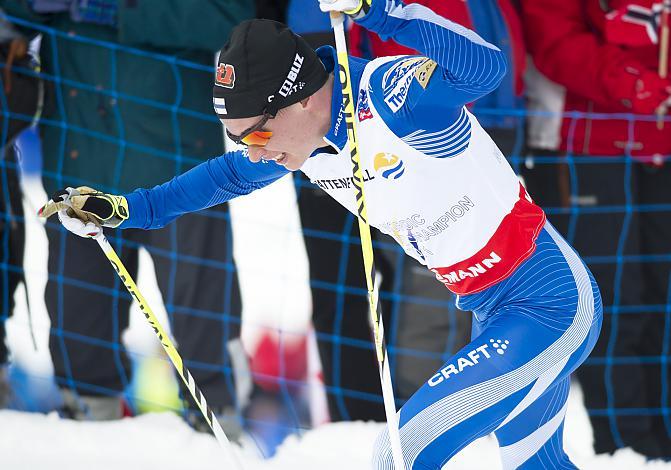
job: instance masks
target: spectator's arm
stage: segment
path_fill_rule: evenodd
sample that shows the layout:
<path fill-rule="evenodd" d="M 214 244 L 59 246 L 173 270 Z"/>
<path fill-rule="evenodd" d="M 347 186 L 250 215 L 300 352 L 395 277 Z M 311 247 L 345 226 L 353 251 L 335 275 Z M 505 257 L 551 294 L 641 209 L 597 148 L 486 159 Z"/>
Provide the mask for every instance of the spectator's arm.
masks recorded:
<path fill-rule="evenodd" d="M 615 45 L 605 43 L 589 25 L 585 16 L 583 0 L 522 0 L 523 20 L 528 48 L 538 69 L 550 79 L 564 86 L 571 92 L 604 105 L 618 106 L 641 113 L 651 113 L 668 95 L 670 82 L 659 78 L 656 72 L 645 68 L 633 55 Z"/>
<path fill-rule="evenodd" d="M 220 49 L 226 41 L 232 28 L 245 19 L 252 18 L 254 14 L 254 2 L 247 0 L 144 0 L 131 2 L 119 2 L 118 20 L 119 42 L 136 47 L 151 46 L 158 48 L 210 50 L 214 52 Z"/>

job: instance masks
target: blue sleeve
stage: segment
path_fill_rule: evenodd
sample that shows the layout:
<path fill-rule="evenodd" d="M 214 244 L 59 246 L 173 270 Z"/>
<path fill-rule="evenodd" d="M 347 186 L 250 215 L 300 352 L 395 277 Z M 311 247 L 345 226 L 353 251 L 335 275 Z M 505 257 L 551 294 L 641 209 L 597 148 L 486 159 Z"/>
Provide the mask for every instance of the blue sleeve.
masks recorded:
<path fill-rule="evenodd" d="M 235 151 L 207 161 L 165 183 L 150 189 L 139 189 L 125 195 L 129 208 L 129 217 L 119 228 L 136 228 L 149 229 L 160 228 L 183 214 L 200 210 L 219 204 L 239 196 L 248 194 L 257 189 L 264 187 L 290 172 L 272 161 L 266 164 L 251 162 L 242 151 Z"/>
<path fill-rule="evenodd" d="M 420 92 L 412 94 L 421 96 L 410 97 L 409 106 L 418 105 L 422 101 L 440 103 L 443 107 L 458 108 L 494 90 L 505 76 L 506 70 L 506 55 L 497 47 L 489 43 L 472 31 L 438 15 L 423 5 L 417 4 L 404 5 L 400 0 L 373 0 L 369 12 L 357 22 L 369 30 L 378 34 L 383 40 L 392 39 L 423 54 L 434 62 L 435 69 L 430 68 L 432 64 L 424 64 L 427 76 Z M 396 82 L 396 96 L 386 97 L 392 111 L 399 109 L 407 97 L 402 96 L 403 85 L 407 96 L 410 83 Z M 431 79 L 431 93 L 423 93 L 427 88 Z M 402 74 L 405 79 L 409 74 Z"/>

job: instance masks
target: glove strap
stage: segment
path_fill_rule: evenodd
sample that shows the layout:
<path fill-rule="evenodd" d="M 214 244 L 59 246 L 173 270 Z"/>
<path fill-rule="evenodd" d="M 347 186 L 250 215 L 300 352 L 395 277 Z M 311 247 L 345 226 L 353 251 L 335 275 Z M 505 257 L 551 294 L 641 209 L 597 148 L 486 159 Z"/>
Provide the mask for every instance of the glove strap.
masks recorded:
<path fill-rule="evenodd" d="M 97 192 L 89 195 L 81 210 L 94 214 L 101 220 L 103 226 L 108 227 L 115 228 L 128 219 L 129 213 L 127 201 L 125 197 Z"/>
<path fill-rule="evenodd" d="M 370 9 L 371 4 L 371 0 L 360 0 L 359 5 L 355 8 L 351 10 L 346 10 L 343 12 L 354 19 L 358 19 L 361 18 L 367 14 Z"/>
<path fill-rule="evenodd" d="M 113 223 L 115 225 L 110 225 L 111 227 L 116 228 L 122 223 L 129 218 L 129 213 L 128 204 L 126 198 L 122 196 L 110 195 L 104 195 L 109 198 L 114 208 L 114 215 L 112 219 L 105 223 L 107 224 Z"/>

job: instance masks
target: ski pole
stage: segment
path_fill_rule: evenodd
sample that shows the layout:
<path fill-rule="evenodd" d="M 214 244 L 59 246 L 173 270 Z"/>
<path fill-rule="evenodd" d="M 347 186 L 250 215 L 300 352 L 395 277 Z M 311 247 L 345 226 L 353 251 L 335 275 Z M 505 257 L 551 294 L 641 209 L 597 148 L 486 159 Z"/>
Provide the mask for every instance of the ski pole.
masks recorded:
<path fill-rule="evenodd" d="M 669 28 L 669 17 L 671 13 L 671 0 L 664 0 L 661 18 L 661 24 L 660 45 L 659 54 L 658 73 L 661 78 L 667 78 L 668 74 L 669 44 L 669 37 L 670 33 Z M 664 112 L 659 112 L 657 119 L 657 128 L 661 131 L 664 127 Z"/>
<path fill-rule="evenodd" d="M 382 389 L 385 410 L 395 470 L 405 470 L 404 465 L 394 396 L 391 378 L 388 355 L 384 339 L 384 328 L 375 285 L 375 267 L 370 228 L 367 217 L 367 211 L 365 202 L 363 180 L 357 142 L 353 95 L 351 85 L 348 56 L 344 30 L 344 15 L 339 12 L 331 12 L 330 17 L 334 32 L 338 62 L 338 75 L 343 95 L 344 113 L 353 172 L 353 183 L 356 193 L 356 199 L 358 215 L 358 221 L 368 293 L 369 307 L 373 328 L 375 346 Z"/>
<path fill-rule="evenodd" d="M 93 237 L 98 243 L 103 252 L 110 262 L 124 285 L 131 295 L 137 301 L 144 316 L 158 338 L 178 373 L 190 392 L 202 414 L 218 442 L 223 449 L 229 461 L 238 469 L 243 470 L 242 464 L 233 451 L 232 445 L 206 401 L 205 397 L 197 385 L 192 375 L 185 365 L 175 346 L 158 320 L 125 267 L 101 230 L 99 234 Z"/>

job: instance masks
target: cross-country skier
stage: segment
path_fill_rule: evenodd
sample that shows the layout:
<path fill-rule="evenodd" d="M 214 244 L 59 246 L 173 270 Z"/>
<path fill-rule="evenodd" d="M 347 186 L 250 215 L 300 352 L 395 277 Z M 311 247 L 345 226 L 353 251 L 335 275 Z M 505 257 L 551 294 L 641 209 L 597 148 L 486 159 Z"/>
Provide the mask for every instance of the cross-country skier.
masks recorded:
<path fill-rule="evenodd" d="M 400 435 L 406 467 L 438 469 L 467 444 L 492 432 L 497 436 L 504 468 L 575 468 L 562 448 L 562 435 L 570 375 L 589 354 L 600 331 L 602 308 L 598 287 L 582 260 L 546 220 L 543 211 L 533 203 L 502 154 L 464 105 L 495 89 L 507 70 L 503 52 L 474 33 L 416 4 L 405 6 L 397 0 L 320 0 L 322 11 L 343 11 L 364 27 L 425 54 L 372 60 L 349 59 L 356 98 L 360 154 L 370 224 L 394 238 L 408 254 L 428 267 L 456 295 L 458 307 L 474 312 L 473 340 L 431 377 L 400 410 Z M 67 188 L 55 194 L 40 212 L 45 217 L 57 212 L 64 226 L 80 236 L 93 236 L 103 227 L 158 229 L 184 213 L 200 210 L 251 192 L 299 169 L 350 211 L 357 213 L 340 83 L 334 76 L 335 50 L 326 46 L 315 53 L 303 40 L 279 23 L 254 19 L 238 26 L 219 56 L 214 87 L 214 107 L 232 139 L 247 146 L 246 152 L 236 151 L 212 159 L 162 185 L 119 196 L 104 194 L 88 188 Z M 377 440 L 373 464 L 380 469 L 394 468 L 387 431 Z"/>

